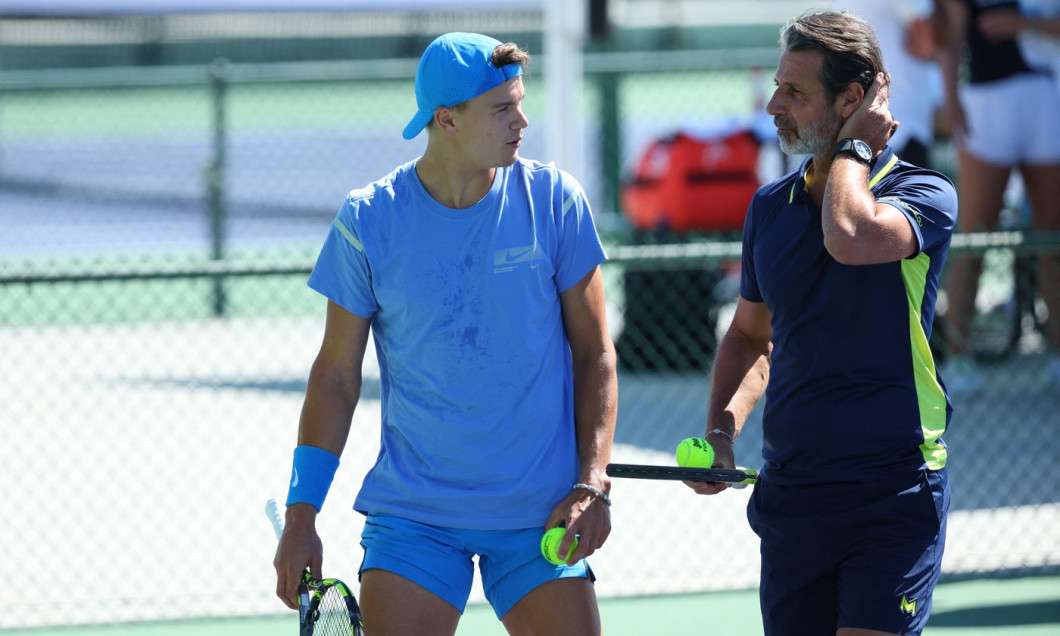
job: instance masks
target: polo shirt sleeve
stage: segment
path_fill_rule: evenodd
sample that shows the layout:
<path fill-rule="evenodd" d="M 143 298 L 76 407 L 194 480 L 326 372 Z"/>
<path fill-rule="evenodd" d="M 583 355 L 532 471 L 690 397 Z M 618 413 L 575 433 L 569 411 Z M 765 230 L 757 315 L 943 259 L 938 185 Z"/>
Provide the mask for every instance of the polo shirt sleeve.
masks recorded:
<path fill-rule="evenodd" d="M 877 202 L 893 206 L 905 215 L 917 237 L 919 248 L 917 253 L 932 252 L 947 248 L 955 226 L 958 206 L 956 192 L 951 182 L 941 174 L 925 170 L 896 174 L 877 195 Z"/>
<path fill-rule="evenodd" d="M 741 272 L 739 294 L 744 299 L 753 302 L 764 302 L 758 283 L 754 260 L 755 209 L 755 205 L 758 195 L 752 198 L 745 217 L 742 235 Z"/>

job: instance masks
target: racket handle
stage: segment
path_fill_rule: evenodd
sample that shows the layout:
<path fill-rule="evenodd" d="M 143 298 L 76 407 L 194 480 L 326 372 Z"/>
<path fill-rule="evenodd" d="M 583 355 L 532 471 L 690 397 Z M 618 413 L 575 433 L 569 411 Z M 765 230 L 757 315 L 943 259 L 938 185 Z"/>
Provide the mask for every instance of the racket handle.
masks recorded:
<path fill-rule="evenodd" d="M 730 487 L 736 489 L 743 489 L 748 487 L 754 480 L 750 479 L 742 482 L 735 482 L 730 484 Z M 737 465 L 736 469 L 746 472 L 749 476 L 753 476 L 756 480 L 757 476 L 757 471 L 743 467 Z"/>
<path fill-rule="evenodd" d="M 268 517 L 271 522 L 278 541 L 282 534 L 284 526 L 284 522 L 281 516 L 278 503 L 274 498 L 269 498 L 265 506 L 265 511 Z"/>

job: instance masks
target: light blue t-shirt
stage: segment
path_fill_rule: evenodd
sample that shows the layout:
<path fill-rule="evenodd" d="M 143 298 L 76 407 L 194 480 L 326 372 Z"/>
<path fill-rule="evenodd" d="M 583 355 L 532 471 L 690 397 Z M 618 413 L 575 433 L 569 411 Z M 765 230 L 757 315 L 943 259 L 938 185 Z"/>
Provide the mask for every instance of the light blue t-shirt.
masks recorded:
<path fill-rule="evenodd" d="M 520 160 L 508 168 L 498 168 L 489 194 L 468 209 L 452 209 L 439 204 L 424 190 L 411 161 L 368 187 L 351 192 L 336 218 L 308 282 L 311 287 L 354 314 L 371 320 L 381 377 L 382 427 L 380 452 L 353 505 L 361 513 L 394 515 L 425 523 L 458 528 L 499 529 L 541 526 L 554 505 L 569 493 L 578 476 L 579 462 L 575 439 L 572 368 L 559 297 L 605 259 L 584 191 L 569 174 L 538 162 Z"/>

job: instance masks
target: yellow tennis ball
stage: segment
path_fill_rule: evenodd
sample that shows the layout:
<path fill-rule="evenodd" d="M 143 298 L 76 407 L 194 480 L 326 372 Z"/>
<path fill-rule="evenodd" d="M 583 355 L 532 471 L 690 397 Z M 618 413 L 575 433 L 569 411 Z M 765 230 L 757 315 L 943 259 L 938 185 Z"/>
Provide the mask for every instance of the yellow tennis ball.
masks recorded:
<path fill-rule="evenodd" d="M 565 558 L 560 558 L 558 552 L 560 543 L 564 536 L 566 531 L 564 527 L 555 527 L 545 532 L 541 540 L 540 544 L 542 556 L 549 562 L 556 565 L 561 565 L 566 563 L 568 559 L 572 556 L 578 544 L 578 540 L 576 536 Z"/>
<path fill-rule="evenodd" d="M 712 447 L 705 439 L 696 437 L 691 437 L 684 440 L 679 444 L 675 453 L 678 466 L 685 467 L 709 468 L 713 465 L 714 459 L 714 451 Z"/>

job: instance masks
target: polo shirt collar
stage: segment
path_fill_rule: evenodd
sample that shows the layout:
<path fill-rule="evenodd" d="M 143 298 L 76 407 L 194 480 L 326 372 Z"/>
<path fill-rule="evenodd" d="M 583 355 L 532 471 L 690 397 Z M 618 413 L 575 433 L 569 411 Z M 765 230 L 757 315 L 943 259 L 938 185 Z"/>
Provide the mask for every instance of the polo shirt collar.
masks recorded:
<path fill-rule="evenodd" d="M 894 153 L 892 149 L 888 144 L 883 151 L 870 162 L 869 185 L 871 190 L 896 164 L 899 158 Z M 806 179 L 812 165 L 812 157 L 807 157 L 802 163 L 789 195 L 789 203 L 794 201 L 797 193 L 803 196 L 809 191 Z"/>

